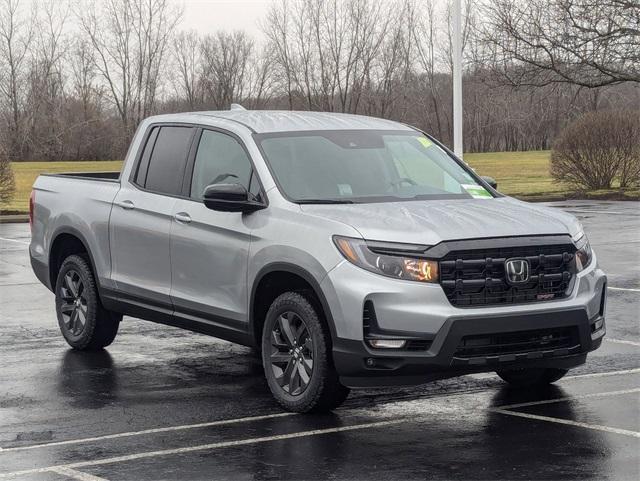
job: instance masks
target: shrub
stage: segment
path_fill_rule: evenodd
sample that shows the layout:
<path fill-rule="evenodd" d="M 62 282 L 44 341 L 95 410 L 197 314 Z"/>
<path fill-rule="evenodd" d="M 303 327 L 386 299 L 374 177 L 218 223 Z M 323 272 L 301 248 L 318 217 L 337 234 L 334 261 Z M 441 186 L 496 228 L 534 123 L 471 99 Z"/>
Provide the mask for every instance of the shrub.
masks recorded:
<path fill-rule="evenodd" d="M 619 111 L 589 112 L 566 127 L 554 144 L 551 156 L 551 174 L 556 181 L 563 182 L 579 190 L 591 190 L 611 188 L 614 181 L 617 177 L 622 188 L 629 187 L 640 183 L 640 112 Z"/>
<path fill-rule="evenodd" d="M 9 159 L 5 156 L 0 156 L 0 203 L 6 203 L 12 200 L 15 189 L 15 183 L 14 174 Z"/>

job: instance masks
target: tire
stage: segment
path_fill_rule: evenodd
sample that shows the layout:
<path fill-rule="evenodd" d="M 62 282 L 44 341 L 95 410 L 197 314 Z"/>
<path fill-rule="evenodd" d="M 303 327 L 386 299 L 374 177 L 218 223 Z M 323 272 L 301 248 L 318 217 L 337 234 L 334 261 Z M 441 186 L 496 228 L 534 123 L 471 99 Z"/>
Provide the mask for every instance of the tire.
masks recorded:
<path fill-rule="evenodd" d="M 55 303 L 58 322 L 61 332 L 67 343 L 76 350 L 99 350 L 111 344 L 116 336 L 122 315 L 106 310 L 101 304 L 93 274 L 88 262 L 84 257 L 77 255 L 71 255 L 65 259 L 58 274 L 55 289 Z"/>
<path fill-rule="evenodd" d="M 342 404 L 349 394 L 349 389 L 341 384 L 333 364 L 330 333 L 316 310 L 306 297 L 296 292 L 286 292 L 274 300 L 267 313 L 262 335 L 262 360 L 266 379 L 270 389 L 277 402 L 287 410 L 301 413 L 330 411 Z"/>
<path fill-rule="evenodd" d="M 497 371 L 498 376 L 511 385 L 515 387 L 523 387 L 542 386 L 547 385 L 559 380 L 567 374 L 568 370 L 556 368 L 528 368 L 526 369 L 521 369 Z"/>

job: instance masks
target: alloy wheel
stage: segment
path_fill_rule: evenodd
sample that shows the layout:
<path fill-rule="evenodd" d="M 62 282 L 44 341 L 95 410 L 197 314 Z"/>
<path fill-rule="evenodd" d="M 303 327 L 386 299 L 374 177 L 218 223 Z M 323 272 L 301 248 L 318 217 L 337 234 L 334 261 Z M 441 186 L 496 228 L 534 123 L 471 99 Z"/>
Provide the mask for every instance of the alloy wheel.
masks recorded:
<path fill-rule="evenodd" d="M 281 314 L 274 324 L 271 334 L 271 352 L 270 356 L 271 368 L 280 387 L 287 393 L 293 396 L 302 394 L 309 384 L 313 371 L 313 341 L 307 326 L 303 319 L 294 312 L 288 311 Z"/>
<path fill-rule="evenodd" d="M 81 334 L 86 324 L 88 309 L 87 301 L 83 282 L 78 272 L 74 270 L 69 270 L 64 276 L 60 290 L 61 303 L 60 308 L 64 325 L 70 334 L 77 336 Z"/>

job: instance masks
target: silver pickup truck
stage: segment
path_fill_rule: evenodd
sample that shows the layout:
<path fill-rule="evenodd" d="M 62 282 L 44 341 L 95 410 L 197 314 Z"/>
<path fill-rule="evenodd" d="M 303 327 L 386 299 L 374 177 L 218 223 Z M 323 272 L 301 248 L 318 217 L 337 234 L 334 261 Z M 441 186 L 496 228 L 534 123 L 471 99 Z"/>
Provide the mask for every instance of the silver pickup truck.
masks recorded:
<path fill-rule="evenodd" d="M 515 386 L 537 386 L 556 381 L 600 345 L 605 332 L 606 280 L 579 222 L 568 213 L 506 197 L 433 138 L 411 127 L 382 119 L 327 113 L 229 110 L 157 116 L 144 120 L 137 131 L 120 174 L 41 175 L 35 182 L 31 199 L 32 239 L 29 252 L 35 274 L 54 294 L 58 323 L 65 340 L 75 349 L 102 349 L 114 340 L 123 314 L 191 330 L 259 349 L 268 384 L 276 400 L 290 411 L 329 411 L 342 403 L 352 388 L 415 384 L 474 372 L 493 371 Z"/>

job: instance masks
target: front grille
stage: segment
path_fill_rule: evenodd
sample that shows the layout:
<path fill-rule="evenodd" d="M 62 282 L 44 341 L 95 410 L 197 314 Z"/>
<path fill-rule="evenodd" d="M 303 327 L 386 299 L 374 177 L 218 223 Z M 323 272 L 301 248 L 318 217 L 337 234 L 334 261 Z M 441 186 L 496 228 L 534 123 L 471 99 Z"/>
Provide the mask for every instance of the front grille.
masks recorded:
<path fill-rule="evenodd" d="M 574 257 L 575 247 L 571 244 L 500 248 L 477 250 L 463 250 L 450 252 L 440 262 L 440 282 L 449 301 L 455 306 L 468 307 L 483 305 L 513 304 L 544 301 L 566 297 L 575 273 L 575 264 Z M 518 285 L 510 285 L 506 280 L 505 261 L 511 258 L 527 259 L 530 267 L 530 276 L 528 282 Z"/>
<path fill-rule="evenodd" d="M 577 327 L 566 327 L 562 328 L 495 334 L 466 336 L 462 338 L 453 357 L 460 359 L 498 357 L 508 355 L 531 353 L 545 351 L 552 352 L 564 349 L 571 349 L 580 347 Z"/>

